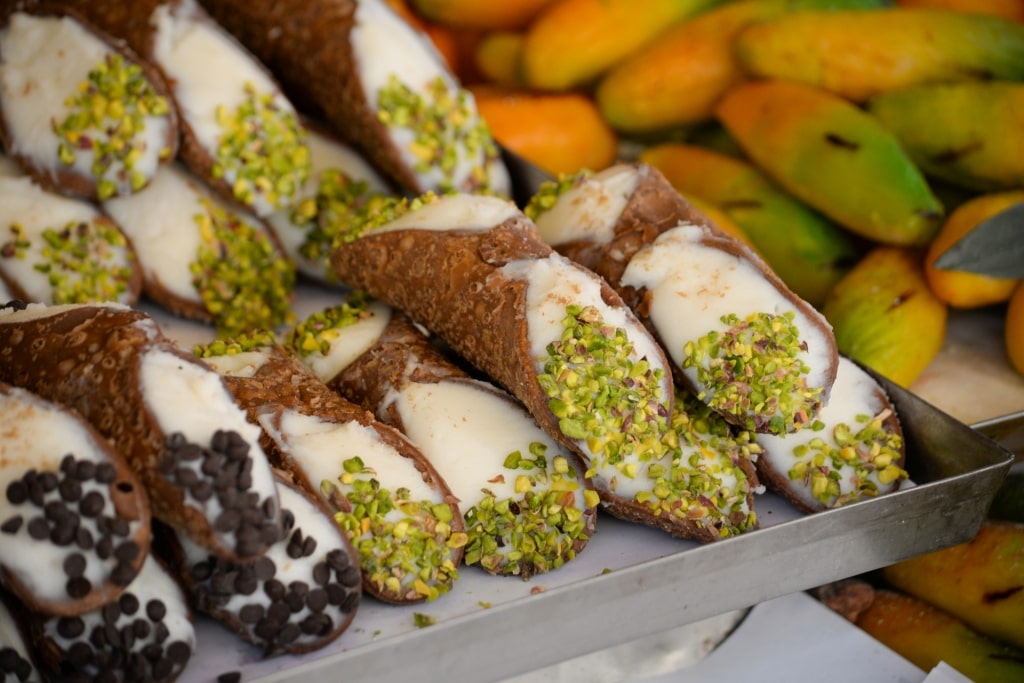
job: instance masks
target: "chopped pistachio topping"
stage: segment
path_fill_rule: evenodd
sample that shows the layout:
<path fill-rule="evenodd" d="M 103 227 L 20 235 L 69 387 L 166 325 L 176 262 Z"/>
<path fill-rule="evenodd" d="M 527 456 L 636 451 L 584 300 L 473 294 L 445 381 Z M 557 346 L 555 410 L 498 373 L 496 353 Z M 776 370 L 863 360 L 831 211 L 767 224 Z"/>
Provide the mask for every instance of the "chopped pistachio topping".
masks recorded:
<path fill-rule="evenodd" d="M 260 198 L 275 210 L 290 206 L 299 188 L 309 176 L 311 167 L 310 151 L 306 139 L 307 133 L 291 110 L 283 106 L 279 94 L 258 92 L 251 82 L 244 83 L 246 98 L 234 112 L 221 104 L 216 111 L 217 122 L 224 132 L 218 140 L 212 172 L 214 177 L 222 178 L 231 184 L 234 197 L 244 205 L 254 206 Z"/>
<path fill-rule="evenodd" d="M 422 613 L 416 612 L 414 615 L 414 625 L 418 628 L 423 628 L 434 625 L 436 622 L 436 617 Z"/>
<path fill-rule="evenodd" d="M 205 198 L 200 200 L 206 211 L 193 216 L 200 230 L 201 242 L 195 261 L 190 264 L 193 282 L 214 322 L 219 337 L 236 336 L 252 329 L 271 329 L 292 319 L 291 302 L 296 277 L 294 265 L 278 253 L 267 234 L 235 214 Z"/>
<path fill-rule="evenodd" d="M 283 344 L 303 359 L 317 352 L 325 356 L 330 352 L 331 343 L 339 336 L 341 330 L 364 319 L 370 315 L 368 307 L 372 299 L 363 292 L 354 289 L 346 298 L 345 302 L 312 314 L 293 328 L 287 335 Z"/>
<path fill-rule="evenodd" d="M 426 500 L 418 501 L 411 500 L 409 489 L 399 488 L 393 492 L 382 487 L 373 469 L 366 466 L 360 458 L 354 457 L 343 461 L 344 471 L 334 483 L 326 479 L 320 486 L 328 499 L 341 502 L 342 509 L 335 513 L 335 520 L 348 536 L 359 554 L 363 573 L 380 593 L 412 600 L 432 600 L 447 592 L 459 575 L 453 559 L 455 551 L 466 543 L 466 533 L 452 531 L 453 511 L 447 503 Z"/>
<path fill-rule="evenodd" d="M 485 497 L 465 514 L 467 541 L 464 558 L 467 565 L 480 564 L 486 571 L 525 578 L 554 569 L 575 558 L 579 546 L 588 536 L 586 522 L 578 494 L 583 487 L 565 455 L 557 455 L 548 462 L 545 444 L 533 442 L 526 454 L 516 451 L 506 457 L 502 477 L 513 477 L 517 497 L 500 499 L 484 488 Z M 596 492 L 592 496 L 583 496 L 583 503 L 588 509 L 597 506 Z"/>
<path fill-rule="evenodd" d="M 136 168 L 137 161 L 147 152 L 144 133 L 147 117 L 166 117 L 171 112 L 166 98 L 158 95 L 138 64 L 125 60 L 119 53 L 109 53 L 101 64 L 90 70 L 85 81 L 78 85 L 76 94 L 67 98 L 63 105 L 71 111 L 60 123 L 52 122 L 53 130 L 59 139 L 58 160 L 67 167 L 74 163 L 79 152 L 92 152 L 91 171 L 96 179 L 98 196 L 103 201 L 126 187 L 135 192 L 147 184 L 148 178 Z M 159 151 L 160 158 L 167 158 L 171 149 L 166 148 Z"/>
<path fill-rule="evenodd" d="M 469 91 L 452 87 L 440 76 L 429 83 L 426 95 L 415 92 L 395 75 L 391 75 L 387 85 L 378 93 L 377 118 L 385 127 L 409 129 L 414 137 L 407 150 L 415 157 L 414 171 L 423 174 L 436 170 L 440 171 L 442 178 L 436 189 L 442 191 L 488 192 L 492 190 L 488 168 L 489 164 L 498 158 L 499 153 L 488 126 L 475 110 Z M 479 162 L 473 164 L 465 180 L 457 178 L 456 174 L 463 159 L 477 157 Z"/>
<path fill-rule="evenodd" d="M 814 498 L 830 509 L 878 495 L 878 484 L 887 485 L 910 476 L 899 465 L 903 444 L 901 436 L 885 429 L 883 425 L 890 414 L 887 410 L 876 416 L 858 414 L 853 425 L 841 422 L 832 426 L 830 435 L 826 425 L 817 419 L 806 428 L 822 434 L 795 447 L 792 452 L 798 460 L 788 472 L 789 480 L 799 480 L 809 487 Z M 852 483 L 852 488 L 847 493 L 842 493 L 841 481 Z"/>
<path fill-rule="evenodd" d="M 756 527 L 757 517 L 748 500 L 753 488 L 741 464 L 760 454 L 761 450 L 750 431 L 737 431 L 719 415 L 689 392 L 678 390 L 671 422 L 671 432 L 677 440 L 676 446 L 663 459 L 647 463 L 644 473 L 651 483 L 650 487 L 636 494 L 637 502 L 647 505 L 655 515 L 669 515 L 692 522 L 716 532 L 719 538 L 737 535 Z"/>
<path fill-rule="evenodd" d="M 104 218 L 95 218 L 89 221 L 70 221 L 61 229 L 47 228 L 40 233 L 43 243 L 39 252 L 40 260 L 32 265 L 35 270 L 46 275 L 52 291 L 52 304 L 86 303 L 118 300 L 128 289 L 133 273 L 130 263 L 134 256 L 123 233 Z M 14 223 L 9 226 L 11 238 L 0 245 L 0 259 L 14 258 L 21 260 L 28 258 L 31 242 L 20 224 Z"/>
<path fill-rule="evenodd" d="M 530 199 L 523 213 L 535 222 L 541 215 L 552 208 L 561 196 L 571 189 L 578 186 L 585 180 L 593 175 L 591 171 L 583 169 L 571 174 L 560 174 L 556 180 L 543 181 L 537 191 Z"/>
<path fill-rule="evenodd" d="M 783 314 L 753 313 L 742 321 L 734 314 L 727 314 L 720 319 L 729 328 L 724 331 L 712 331 L 696 340 L 684 344 L 682 369 L 695 368 L 700 398 L 717 411 L 735 417 L 746 430 L 776 434 L 785 434 L 799 429 L 816 415 L 821 405 L 822 387 L 807 387 L 806 376 L 810 370 L 804 360 L 807 355 L 807 346 L 794 322 L 794 313 L 790 311 Z"/>
<path fill-rule="evenodd" d="M 223 338 L 214 340 L 206 344 L 200 344 L 193 347 L 193 354 L 201 358 L 212 358 L 239 354 L 271 347 L 275 345 L 276 339 L 272 332 L 265 330 L 253 330 L 231 338 Z"/>
<path fill-rule="evenodd" d="M 547 356 L 541 360 L 544 371 L 538 376 L 539 384 L 549 399 L 548 407 L 559 420 L 559 427 L 564 435 L 580 443 L 590 455 L 588 477 L 593 477 L 597 470 L 610 465 L 629 478 L 637 475 L 636 458 L 655 459 L 662 457 L 669 447 L 664 441 L 668 430 L 667 399 L 663 396 L 662 369 L 652 367 L 647 359 L 635 357 L 634 347 L 624 330 L 604 322 L 597 308 L 572 304 L 566 308 L 561 339 L 547 345 Z"/>

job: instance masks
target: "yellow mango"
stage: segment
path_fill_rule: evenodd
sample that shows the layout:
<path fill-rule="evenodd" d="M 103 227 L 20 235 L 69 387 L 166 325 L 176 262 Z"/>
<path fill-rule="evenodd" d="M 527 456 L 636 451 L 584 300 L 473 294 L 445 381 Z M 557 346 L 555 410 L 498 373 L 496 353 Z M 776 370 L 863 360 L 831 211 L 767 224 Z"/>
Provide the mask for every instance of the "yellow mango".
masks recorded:
<path fill-rule="evenodd" d="M 895 5 L 901 7 L 929 8 L 997 16 L 1016 21 L 1024 21 L 1024 1 L 1020 0 L 895 0 Z"/>
<path fill-rule="evenodd" d="M 936 606 L 961 620 L 976 631 L 999 641 L 1024 649 L 1024 524 L 989 520 L 983 523 L 976 536 L 969 542 L 909 559 L 884 568 L 881 573 L 890 585 Z"/>
<path fill-rule="evenodd" d="M 544 90 L 567 90 L 588 84 L 613 65 L 644 46 L 673 24 L 717 4 L 723 0 L 555 0 L 526 28 L 522 59 L 523 79 L 528 87 Z"/>
<path fill-rule="evenodd" d="M 523 28 L 554 0 L 408 0 L 414 10 L 427 19 L 445 25 L 454 27 L 499 30 L 511 30 Z"/>
<path fill-rule="evenodd" d="M 863 9 L 883 7 L 883 0 L 741 0 L 713 8 L 693 18 L 685 20 L 668 29 L 641 50 L 612 67 L 601 79 L 594 94 L 602 113 L 614 128 L 626 133 L 643 133 L 699 123 L 713 118 L 713 106 L 726 90 L 745 76 L 734 55 L 733 38 L 744 26 L 788 12 L 810 9 Z"/>
<path fill-rule="evenodd" d="M 928 247 L 925 260 L 925 273 L 932 291 L 941 299 L 952 306 L 960 308 L 973 308 L 1008 301 L 1017 283 L 1016 279 L 993 277 L 965 271 L 939 269 L 933 264 L 942 254 L 983 221 L 1018 203 L 1024 203 L 1024 190 L 979 195 L 961 205 L 951 213 L 939 232 Z M 1024 228 L 1020 237 L 1024 240 Z"/>
<path fill-rule="evenodd" d="M 505 31 L 498 31 L 483 35 L 476 46 L 473 58 L 476 69 L 485 81 L 498 85 L 513 86 L 521 84 L 520 65 L 523 43 L 523 36 L 521 32 Z"/>
<path fill-rule="evenodd" d="M 930 671 L 943 661 L 976 683 L 1018 683 L 1024 679 L 1024 650 L 994 641 L 977 633 L 956 618 L 929 604 L 912 596 L 887 590 L 878 590 L 872 603 L 856 620 L 857 625 L 876 639 L 924 671 Z"/>
<path fill-rule="evenodd" d="M 938 353 L 945 338 L 948 313 L 947 306 L 931 292 L 923 273 L 923 255 L 917 250 L 902 247 L 878 246 L 873 249 L 838 282 L 826 298 L 821 311 L 832 326 L 839 351 L 902 386 L 907 387 L 921 374 Z"/>
<path fill-rule="evenodd" d="M 861 102 L 877 94 L 900 89 L 916 84 L 981 79 L 1015 80 L 1024 78 L 1024 25 L 998 17 L 938 10 L 893 7 L 870 11 L 804 12 L 785 15 L 747 27 L 736 38 L 736 54 L 745 71 L 755 77 L 794 80 L 825 89 L 851 101 Z"/>
<path fill-rule="evenodd" d="M 705 199 L 692 195 L 684 195 L 685 199 L 707 217 L 711 220 L 714 225 L 727 234 L 741 241 L 756 252 L 756 247 L 739 225 L 724 211 Z"/>

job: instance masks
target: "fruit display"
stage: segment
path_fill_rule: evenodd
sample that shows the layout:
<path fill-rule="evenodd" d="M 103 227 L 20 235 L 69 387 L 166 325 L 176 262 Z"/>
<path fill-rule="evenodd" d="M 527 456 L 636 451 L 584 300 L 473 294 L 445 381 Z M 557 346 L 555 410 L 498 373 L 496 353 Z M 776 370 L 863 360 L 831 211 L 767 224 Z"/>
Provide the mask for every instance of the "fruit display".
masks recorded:
<path fill-rule="evenodd" d="M 455 71 L 481 99 L 481 110 L 498 142 L 555 175 L 586 169 L 598 172 L 620 160 L 638 158 L 660 169 L 682 193 L 723 214 L 743 232 L 772 269 L 800 296 L 825 312 L 840 334 L 840 351 L 907 386 L 919 376 L 943 344 L 945 317 L 960 310 L 988 307 L 1003 312 L 1018 276 L 995 279 L 986 274 L 934 268 L 938 255 L 983 220 L 1021 201 L 1023 182 L 1024 10 L 1016 0 L 800 0 L 652 1 L 624 16 L 617 3 L 576 0 L 491 3 L 485 19 L 425 0 L 393 0 L 422 24 L 445 33 L 444 45 L 456 45 Z M 925 342 L 897 333 L 888 318 L 909 319 L 905 329 L 915 329 L 920 315 Z M 1021 333 L 1006 326 L 1007 356 L 1019 359 Z M 874 302 L 854 314 L 838 300 L 863 298 Z M 877 268 L 880 247 L 903 249 L 888 253 L 889 268 Z M 894 282 L 913 284 L 903 291 Z"/>

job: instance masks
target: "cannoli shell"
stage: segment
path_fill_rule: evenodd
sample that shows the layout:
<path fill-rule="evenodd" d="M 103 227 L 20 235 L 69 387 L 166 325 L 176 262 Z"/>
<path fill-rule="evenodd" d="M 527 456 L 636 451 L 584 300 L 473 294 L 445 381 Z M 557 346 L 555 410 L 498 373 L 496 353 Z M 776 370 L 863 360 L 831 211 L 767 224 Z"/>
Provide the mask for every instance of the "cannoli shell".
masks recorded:
<path fill-rule="evenodd" d="M 89 13 L 80 11 L 62 0 L 35 2 L 27 1 L 15 3 L 9 10 L 0 10 L 4 27 L 9 21 L 11 15 L 19 10 L 40 16 L 67 16 L 81 25 L 83 29 L 91 32 L 112 50 L 118 53 L 127 61 L 138 65 L 155 92 L 170 103 L 174 101 L 166 80 L 160 70 L 139 55 L 129 42 L 119 39 L 92 21 Z M 98 198 L 95 178 L 55 167 L 48 168 L 39 164 L 37 160 L 13 151 L 15 142 L 2 114 L 3 98 L 0 96 L 0 141 L 11 157 L 46 190 L 79 196 L 94 200 Z M 180 121 L 176 108 L 172 106 L 169 110 L 170 124 L 163 144 L 170 152 L 168 158 L 174 158 L 179 148 Z M 125 8 L 138 4 L 134 0 L 130 3 L 117 3 Z M 81 3 L 85 8 L 92 3 Z"/>
<path fill-rule="evenodd" d="M 0 318 L 0 380 L 34 391 L 46 398 L 77 410 L 122 453 L 141 479 L 148 494 L 153 515 L 185 533 L 198 543 L 225 557 L 240 560 L 232 549 L 223 547 L 209 519 L 197 508 L 184 504 L 184 491 L 159 473 L 159 466 L 168 438 L 145 403 L 149 399 L 141 393 L 139 375 L 142 352 L 158 348 L 179 357 L 183 364 L 200 362 L 161 334 L 148 314 L 122 306 L 82 305 L 55 308 L 51 314 L 13 323 Z"/>
<path fill-rule="evenodd" d="M 270 68 L 293 100 L 309 111 L 318 111 L 335 132 L 366 155 L 367 159 L 404 189 L 417 194 L 425 190 L 413 171 L 404 163 L 387 130 L 377 118 L 371 104 L 367 102 L 350 42 L 357 2 L 353 0 L 202 0 L 208 12 Z"/>
<path fill-rule="evenodd" d="M 578 446 L 562 434 L 557 419 L 548 409 L 548 399 L 537 381 L 537 373 L 527 334 L 526 280 L 510 278 L 501 272 L 503 266 L 516 260 L 558 257 L 549 246 L 541 242 L 531 221 L 519 214 L 488 230 L 427 230 L 407 229 L 370 233 L 355 241 L 338 245 L 332 256 L 332 267 L 340 282 L 363 291 L 406 314 L 435 334 L 456 353 L 522 401 L 542 429 L 583 458 Z M 624 307 L 621 297 L 602 279 L 600 283 L 602 299 L 611 307 Z M 662 357 L 663 368 L 669 364 Z"/>

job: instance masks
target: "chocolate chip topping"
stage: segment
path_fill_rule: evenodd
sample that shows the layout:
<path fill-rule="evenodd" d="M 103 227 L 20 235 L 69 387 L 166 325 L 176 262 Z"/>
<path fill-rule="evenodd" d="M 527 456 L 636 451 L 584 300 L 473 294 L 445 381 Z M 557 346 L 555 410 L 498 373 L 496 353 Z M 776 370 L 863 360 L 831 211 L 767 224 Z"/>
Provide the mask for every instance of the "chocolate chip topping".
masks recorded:
<path fill-rule="evenodd" d="M 259 556 L 282 536 L 275 497 L 267 497 L 261 501 L 259 492 L 251 491 L 253 459 L 250 453 L 250 444 L 235 431 L 218 430 L 212 437 L 208 447 L 189 442 L 181 432 L 175 432 L 169 436 L 166 443 L 166 451 L 158 467 L 160 473 L 185 491 L 186 498 L 201 506 L 214 498 L 222 509 L 212 522 L 213 529 L 221 534 L 234 536 L 233 551 L 241 557 Z"/>

